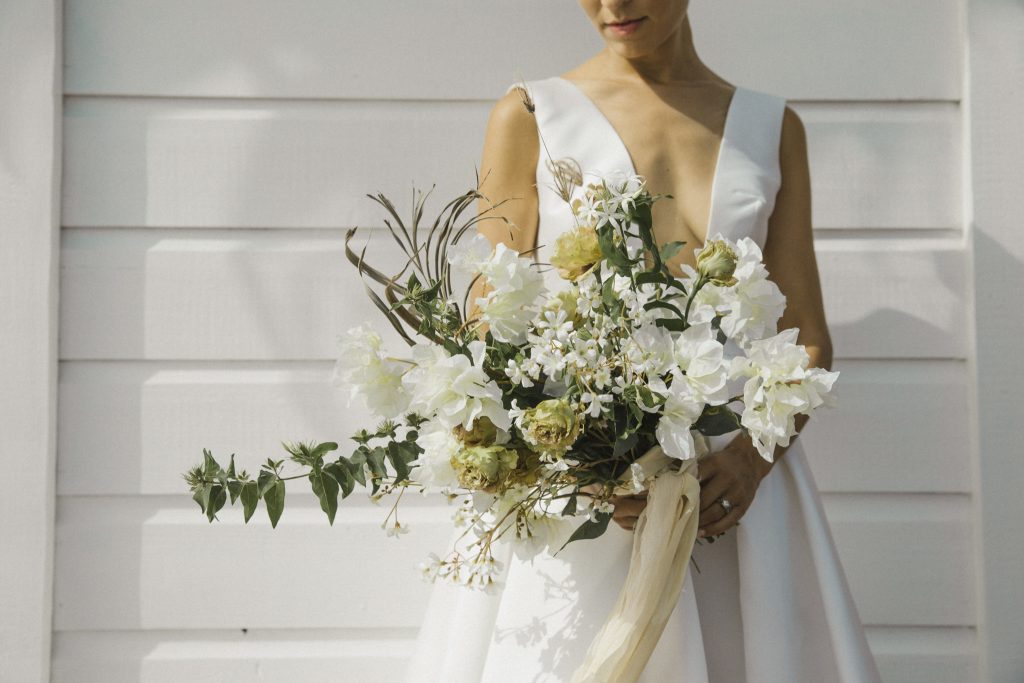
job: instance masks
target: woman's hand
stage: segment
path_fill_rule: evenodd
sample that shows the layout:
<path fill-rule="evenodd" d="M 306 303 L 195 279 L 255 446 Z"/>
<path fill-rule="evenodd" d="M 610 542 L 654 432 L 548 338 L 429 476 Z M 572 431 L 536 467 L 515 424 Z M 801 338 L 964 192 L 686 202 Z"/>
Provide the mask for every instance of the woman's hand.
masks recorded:
<path fill-rule="evenodd" d="M 761 480 L 769 473 L 773 465 L 762 458 L 745 435 L 740 434 L 722 450 L 706 455 L 700 459 L 699 473 L 701 486 L 701 493 L 698 536 L 704 537 L 721 535 L 737 524 L 751 505 Z M 647 505 L 647 490 L 637 494 L 619 495 L 612 496 L 609 500 L 615 507 L 612 518 L 621 527 L 627 530 L 633 530 L 640 514 Z M 600 487 L 592 484 L 581 488 L 583 492 L 598 495 Z M 727 512 L 720 502 L 723 497 L 732 505 Z"/>
<path fill-rule="evenodd" d="M 773 465 L 762 458 L 745 435 L 740 434 L 721 450 L 708 454 L 699 460 L 699 474 L 701 490 L 698 537 L 712 537 L 724 533 L 737 524 L 752 504 L 757 489 L 761 481 L 770 471 Z M 722 506 L 722 499 L 728 502 L 728 506 Z"/>

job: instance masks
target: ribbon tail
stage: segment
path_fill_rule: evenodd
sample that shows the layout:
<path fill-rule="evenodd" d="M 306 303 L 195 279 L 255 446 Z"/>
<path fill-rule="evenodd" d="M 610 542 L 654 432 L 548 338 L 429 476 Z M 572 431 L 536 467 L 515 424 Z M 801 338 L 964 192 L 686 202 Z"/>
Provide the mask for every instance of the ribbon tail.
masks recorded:
<path fill-rule="evenodd" d="M 637 520 L 628 574 L 612 612 L 592 642 L 583 662 L 573 675 L 572 683 L 635 683 L 646 665 L 678 600 L 697 534 L 700 489 L 696 459 L 683 461 L 678 471 L 665 467 L 653 480 L 649 488 L 646 507 Z M 656 447 L 643 456 L 647 463 L 673 461 Z"/>

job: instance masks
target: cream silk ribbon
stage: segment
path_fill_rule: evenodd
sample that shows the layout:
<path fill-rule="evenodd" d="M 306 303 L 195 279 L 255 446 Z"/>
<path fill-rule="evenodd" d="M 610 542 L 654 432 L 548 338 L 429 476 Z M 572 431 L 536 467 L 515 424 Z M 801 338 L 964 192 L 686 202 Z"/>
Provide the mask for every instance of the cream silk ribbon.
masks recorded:
<path fill-rule="evenodd" d="M 678 471 L 667 467 L 678 460 L 666 455 L 658 445 L 637 459 L 646 476 L 654 476 L 648 488 L 647 504 L 636 521 L 629 571 L 615 606 L 591 644 L 583 662 L 573 675 L 572 683 L 635 683 L 646 665 L 677 602 L 697 534 L 700 486 L 697 476 L 697 457 L 683 461 Z M 695 432 L 698 457 L 707 451 L 707 439 Z"/>

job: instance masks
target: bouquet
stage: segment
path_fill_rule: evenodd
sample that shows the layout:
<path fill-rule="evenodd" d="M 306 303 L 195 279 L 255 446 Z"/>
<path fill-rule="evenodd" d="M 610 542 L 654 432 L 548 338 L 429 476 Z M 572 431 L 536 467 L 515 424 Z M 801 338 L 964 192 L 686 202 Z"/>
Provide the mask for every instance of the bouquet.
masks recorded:
<path fill-rule="evenodd" d="M 339 502 L 359 484 L 378 496 L 409 487 L 462 499 L 481 538 L 481 553 L 467 562 L 453 558 L 437 563 L 438 576 L 486 587 L 491 575 L 480 576 L 492 541 L 509 533 L 523 541 L 542 535 L 548 518 L 586 512 L 587 518 L 569 541 L 600 536 L 610 519 L 609 495 L 625 473 L 627 489 L 638 493 L 646 487 L 638 456 L 658 444 L 669 457 L 683 462 L 695 456 L 695 438 L 745 430 L 765 460 L 795 435 L 795 417 L 830 401 L 836 373 L 812 367 L 794 328 L 774 333 L 786 299 L 768 277 L 758 246 L 748 237 L 734 242 L 717 235 L 697 252 L 696 270 L 684 265 L 682 278 L 674 276 L 665 264 L 684 244 L 654 245 L 650 206 L 660 197 L 649 194 L 640 176 L 597 179 L 571 205 L 574 225 L 557 238 L 551 262 L 566 286 L 549 288 L 537 264 L 504 245 L 467 232 L 486 212 L 456 227 L 457 218 L 480 194 L 472 190 L 448 205 L 425 240 L 418 234 L 423 198 L 417 203 L 413 227 L 407 229 L 386 197 L 374 197 L 392 213 L 387 227 L 409 259 L 402 273 L 385 277 L 348 246 L 357 229 L 348 232 L 345 251 L 361 273 L 384 287 L 383 297 L 367 286 L 367 293 L 411 349 L 407 357 L 392 356 L 373 327 L 363 324 L 341 336 L 333 379 L 382 419 L 377 427 L 354 434 L 357 447 L 351 456 L 332 457 L 338 443 L 284 443 L 291 460 L 308 469 L 307 478 L 332 524 Z M 199 504 L 211 520 L 226 501 L 241 498 L 247 522 L 262 498 L 274 526 L 282 511 L 285 488 L 281 460 L 268 460 L 256 480 L 235 471 L 233 456 L 226 471 L 204 450 L 204 462 L 185 475 Z M 459 301 L 452 288 L 453 274 L 486 278 L 488 291 L 469 306 L 469 292 Z M 729 396 L 729 379 L 743 378 L 742 395 Z M 742 353 L 728 359 L 725 346 L 732 342 Z M 596 484 L 597 494 L 581 491 Z"/>
<path fill-rule="evenodd" d="M 268 459 L 255 479 L 235 468 L 234 455 L 225 470 L 206 449 L 203 462 L 185 475 L 197 503 L 212 521 L 227 501 L 241 500 L 247 522 L 262 499 L 274 526 L 283 511 L 286 480 L 306 478 L 330 521 L 356 484 L 370 488 L 373 499 L 409 488 L 459 501 L 454 520 L 472 542 L 421 563 L 423 576 L 490 590 L 502 575 L 493 544 L 506 537 L 517 553 L 557 552 L 568 543 L 602 535 L 612 515 L 612 495 L 649 490 L 648 506 L 637 525 L 632 565 L 620 603 L 591 648 L 590 671 L 639 671 L 657 640 L 679 589 L 695 538 L 699 492 L 694 465 L 710 437 L 743 430 L 766 460 L 795 434 L 795 417 L 828 403 L 838 373 L 812 367 L 795 329 L 775 330 L 786 300 L 768 276 L 759 248 L 749 237 L 734 242 L 715 234 L 696 254 L 696 266 L 674 274 L 667 264 L 684 243 L 656 244 L 650 207 L 666 195 L 651 195 L 642 177 L 612 174 L 583 185 L 582 174 L 572 174 L 562 192 L 568 225 L 554 243 L 550 266 L 559 278 L 546 278 L 538 263 L 500 243 L 494 246 L 473 228 L 490 210 L 463 219 L 466 210 L 483 197 L 478 187 L 448 203 L 429 227 L 423 227 L 423 196 L 417 201 L 408 227 L 384 195 L 372 197 L 388 211 L 387 227 L 407 259 L 400 273 L 385 275 L 351 247 L 355 228 L 346 237 L 346 254 L 364 278 L 368 295 L 409 349 L 395 355 L 366 323 L 341 335 L 334 379 L 379 418 L 379 425 L 356 432 L 352 454 L 339 456 L 337 442 L 283 444 L 301 474 L 283 476 L 283 460 Z M 397 501 L 382 525 L 392 534 L 408 531 L 398 520 Z M 562 544 L 560 530 L 567 522 L 576 527 Z M 479 277 L 486 285 L 472 298 Z"/>

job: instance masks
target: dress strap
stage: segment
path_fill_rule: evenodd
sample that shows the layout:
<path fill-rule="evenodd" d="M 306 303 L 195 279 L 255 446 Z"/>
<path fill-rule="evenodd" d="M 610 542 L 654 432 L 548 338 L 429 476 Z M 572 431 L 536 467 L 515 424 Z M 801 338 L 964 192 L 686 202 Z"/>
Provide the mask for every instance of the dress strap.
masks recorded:
<path fill-rule="evenodd" d="M 786 103 L 784 98 L 772 94 L 737 86 L 724 131 L 712 201 L 711 221 L 707 231 L 710 238 L 716 231 L 733 240 L 748 236 L 763 247 L 767 235 L 767 220 L 773 209 L 777 192 L 781 184 L 779 153 L 782 121 Z"/>
<path fill-rule="evenodd" d="M 552 160 L 570 158 L 578 163 L 586 176 L 605 174 L 611 172 L 635 173 L 632 159 L 616 130 L 588 96 L 573 83 L 558 76 L 524 82 L 535 107 L 536 122 L 546 150 L 542 149 L 540 166 L 544 166 L 549 153 Z M 508 86 L 507 93 L 520 84 Z"/>

